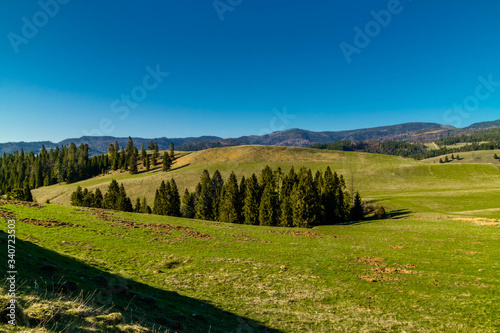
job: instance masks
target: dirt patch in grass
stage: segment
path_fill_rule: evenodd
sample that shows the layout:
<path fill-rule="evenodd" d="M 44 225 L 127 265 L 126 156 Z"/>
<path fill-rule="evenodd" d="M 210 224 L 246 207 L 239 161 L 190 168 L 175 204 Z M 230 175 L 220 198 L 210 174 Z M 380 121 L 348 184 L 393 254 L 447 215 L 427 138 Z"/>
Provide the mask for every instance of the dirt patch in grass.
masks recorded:
<path fill-rule="evenodd" d="M 402 268 L 386 267 L 372 267 L 372 271 L 377 273 L 394 274 L 417 274 L 417 272 Z"/>
<path fill-rule="evenodd" d="M 480 225 L 489 226 L 500 226 L 500 221 L 496 220 L 497 219 L 479 218 L 459 218 L 445 217 L 445 219 L 456 221 L 470 222 L 473 223 Z"/>
<path fill-rule="evenodd" d="M 43 208 L 43 206 L 39 204 L 31 202 L 18 201 L 14 201 L 0 200 L 0 205 L 16 205 L 33 208 L 37 208 L 38 209 Z"/>
<path fill-rule="evenodd" d="M 323 237 L 323 235 L 318 233 L 306 231 L 296 231 L 292 230 L 288 231 L 277 231 L 269 230 L 265 232 L 279 234 L 287 234 L 295 236 L 303 236 L 310 237 L 319 238 Z"/>
<path fill-rule="evenodd" d="M 235 237 L 236 239 L 236 241 L 244 242 L 248 242 L 267 243 L 273 243 L 273 242 L 256 239 L 251 237 L 247 235 L 241 234 L 227 234 L 226 232 L 225 236 Z"/>
<path fill-rule="evenodd" d="M 398 245 L 388 245 L 389 248 L 394 249 L 402 249 L 407 248 L 406 246 Z"/>
<path fill-rule="evenodd" d="M 356 257 L 356 262 L 361 263 L 363 263 L 367 265 L 378 265 L 385 260 L 384 258 L 372 257 Z"/>
<path fill-rule="evenodd" d="M 2 209 L 0 209 L 0 217 L 7 219 L 5 220 L 10 220 L 15 218 L 15 214 L 13 212 Z"/>
<path fill-rule="evenodd" d="M 26 219 L 21 219 L 17 221 L 21 222 L 38 226 L 49 227 L 69 227 L 82 228 L 84 227 L 80 225 L 76 225 L 66 222 L 61 222 L 53 220 L 44 221 L 35 219 L 25 218 Z"/>

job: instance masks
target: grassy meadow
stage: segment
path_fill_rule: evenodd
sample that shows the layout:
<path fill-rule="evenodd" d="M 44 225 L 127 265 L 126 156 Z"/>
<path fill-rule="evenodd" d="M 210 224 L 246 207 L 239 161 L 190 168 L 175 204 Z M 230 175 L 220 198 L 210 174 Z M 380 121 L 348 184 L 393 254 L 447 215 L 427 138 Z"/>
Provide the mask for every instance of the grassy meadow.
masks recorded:
<path fill-rule="evenodd" d="M 45 187 L 32 191 L 39 204 L 49 200 L 53 204 L 25 205 L 0 202 L 0 213 L 5 218 L 17 218 L 19 278 L 23 281 L 21 304 L 31 331 L 66 332 L 108 331 L 125 332 L 485 332 L 499 332 L 500 298 L 500 167 L 493 163 L 466 163 L 468 153 L 461 153 L 462 161 L 443 164 L 384 155 L 328 151 L 299 148 L 247 146 L 215 149 L 183 154 L 168 173 L 154 170 L 133 175 L 118 172 L 74 184 Z M 309 229 L 292 229 L 231 224 L 67 206 L 70 194 L 77 186 L 106 189 L 111 179 L 123 182 L 130 198 L 146 196 L 150 204 L 160 182 L 174 177 L 181 191 L 194 188 L 203 169 L 220 170 L 224 178 L 233 170 L 240 176 L 259 172 L 266 165 L 287 169 L 304 165 L 314 170 L 323 170 L 328 166 L 346 177 L 369 203 L 385 206 L 390 218 Z M 5 243 L 5 233 L 0 232 L 0 242 Z"/>

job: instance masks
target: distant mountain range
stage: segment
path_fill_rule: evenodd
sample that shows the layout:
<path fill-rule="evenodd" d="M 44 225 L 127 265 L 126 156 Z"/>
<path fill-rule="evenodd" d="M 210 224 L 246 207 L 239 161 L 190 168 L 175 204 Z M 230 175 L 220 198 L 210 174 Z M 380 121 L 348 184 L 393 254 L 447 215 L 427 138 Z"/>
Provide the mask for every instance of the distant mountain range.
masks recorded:
<path fill-rule="evenodd" d="M 316 132 L 298 129 L 291 129 L 263 135 L 244 136 L 237 138 L 230 138 L 226 139 L 214 136 L 189 137 L 185 138 L 144 138 L 132 137 L 134 143 L 139 149 L 143 143 L 146 148 L 151 140 L 157 143 L 160 149 L 168 149 L 171 142 L 175 145 L 177 150 L 193 151 L 211 148 L 244 145 L 270 145 L 304 147 L 319 143 L 329 143 L 343 140 L 360 141 L 379 139 L 384 140 L 403 140 L 407 141 L 430 140 L 451 134 L 458 135 L 485 130 L 491 128 L 500 128 L 500 120 L 477 123 L 465 128 L 461 129 L 435 123 L 423 123 L 419 122 L 344 131 L 332 131 Z M 36 142 L 12 142 L 0 144 L 0 153 L 10 153 L 23 149 L 26 153 L 30 151 L 38 153 L 43 145 L 48 149 L 58 146 L 69 145 L 72 141 L 77 145 L 88 143 L 93 154 L 107 153 L 108 146 L 117 141 L 121 147 L 125 147 L 128 137 L 96 136 L 84 136 L 79 138 L 67 139 L 57 143 L 48 141 Z"/>

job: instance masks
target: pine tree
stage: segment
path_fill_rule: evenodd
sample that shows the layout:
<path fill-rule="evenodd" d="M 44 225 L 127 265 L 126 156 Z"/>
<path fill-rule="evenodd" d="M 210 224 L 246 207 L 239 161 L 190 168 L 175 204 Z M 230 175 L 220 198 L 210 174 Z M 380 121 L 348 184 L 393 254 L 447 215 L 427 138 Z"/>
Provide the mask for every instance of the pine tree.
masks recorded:
<path fill-rule="evenodd" d="M 336 184 L 335 177 L 332 173 L 330 167 L 327 167 L 323 179 L 323 186 L 321 194 L 321 203 L 323 208 L 323 212 L 322 223 L 327 224 L 331 224 L 337 222 L 337 208 L 338 204 L 337 199 L 337 189 L 338 185 Z"/>
<path fill-rule="evenodd" d="M 139 197 L 136 199 L 136 203 L 134 208 L 134 212 L 138 213 L 141 212 L 141 201 Z"/>
<path fill-rule="evenodd" d="M 277 225 L 278 215 L 278 208 L 277 195 L 273 188 L 274 187 L 272 183 L 268 183 L 264 189 L 261 199 L 259 209 L 259 221 L 260 225 L 269 226 L 273 226 Z"/>
<path fill-rule="evenodd" d="M 354 199 L 354 204 L 350 212 L 350 219 L 353 221 L 357 221 L 362 220 L 364 215 L 363 212 L 363 208 L 361 198 L 359 194 L 359 192 L 357 192 Z"/>
<path fill-rule="evenodd" d="M 138 170 L 137 163 L 137 154 L 133 148 L 129 158 L 129 170 L 130 174 L 137 174 Z"/>
<path fill-rule="evenodd" d="M 498 155 L 495 153 L 494 155 L 494 159 L 499 159 Z"/>
<path fill-rule="evenodd" d="M 243 211 L 243 219 L 245 224 L 257 225 L 259 222 L 259 208 L 260 204 L 259 199 L 259 187 L 258 183 L 257 178 L 254 173 L 252 176 L 247 179 L 245 188 L 246 188 L 244 204 Z"/>
<path fill-rule="evenodd" d="M 155 148 L 155 142 L 154 144 L 153 140 L 151 140 L 147 148 L 149 149 L 147 150 L 154 150 Z"/>
<path fill-rule="evenodd" d="M 102 208 L 103 196 L 101 191 L 98 187 L 95 192 L 94 199 L 94 201 L 92 207 L 98 208 Z"/>
<path fill-rule="evenodd" d="M 78 186 L 77 188 L 71 195 L 70 201 L 71 205 L 76 206 L 81 206 L 83 201 L 83 192 L 81 186 Z"/>
<path fill-rule="evenodd" d="M 165 172 L 169 171 L 171 169 L 172 161 L 170 155 L 166 152 L 164 152 L 163 159 L 163 163 L 162 170 Z"/>
<path fill-rule="evenodd" d="M 279 225 L 283 227 L 293 227 L 293 209 L 291 200 L 290 196 L 283 196 L 283 197 L 281 201 L 280 208 Z"/>
<path fill-rule="evenodd" d="M 178 190 L 176 183 L 173 178 L 172 178 L 170 182 L 170 186 L 168 188 L 167 207 L 167 215 L 172 216 L 178 217 L 181 216 L 180 210 L 181 206 L 180 198 Z"/>
<path fill-rule="evenodd" d="M 195 208 L 195 194 L 193 193 L 189 193 L 188 189 L 186 189 L 183 196 L 181 200 L 181 213 L 182 217 L 188 218 L 192 218 L 194 217 L 196 213 Z"/>
<path fill-rule="evenodd" d="M 235 223 L 239 223 L 241 218 L 241 213 L 239 193 L 238 184 L 236 176 L 232 171 L 227 181 L 224 185 L 223 194 L 220 204 L 219 215 L 219 221 L 226 222 Z"/>
<path fill-rule="evenodd" d="M 152 214 L 150 213 L 152 213 L 151 209 L 147 203 L 146 197 L 143 197 L 141 204 L 141 209 L 140 213 Z"/>
<path fill-rule="evenodd" d="M 213 190 L 210 177 L 208 171 L 204 170 L 201 177 L 200 182 L 197 187 L 197 194 L 195 206 L 196 212 L 196 218 L 204 220 L 213 220 Z"/>
<path fill-rule="evenodd" d="M 444 161 L 445 163 L 449 162 L 449 160 L 448 156 L 446 156 Z"/>
<path fill-rule="evenodd" d="M 224 184 L 223 178 L 218 170 L 216 170 L 212 176 L 211 182 L 210 186 L 211 186 L 212 195 L 213 199 L 212 208 L 213 209 L 212 216 L 213 220 L 218 220 L 220 203 L 222 191 Z"/>
<path fill-rule="evenodd" d="M 117 182 L 113 179 L 110 184 L 108 188 L 107 192 L 104 196 L 103 204 L 103 208 L 108 209 L 117 209 L 117 208 L 116 204 L 119 196 L 120 188 Z"/>
<path fill-rule="evenodd" d="M 141 146 L 141 160 L 143 160 L 144 161 L 146 157 L 147 154 L 143 143 Z"/>
<path fill-rule="evenodd" d="M 311 170 L 302 167 L 299 173 L 299 182 L 294 187 L 292 193 L 293 221 L 294 227 L 310 227 L 316 223 L 319 216 L 317 188 L 315 188 Z"/>
<path fill-rule="evenodd" d="M 171 161 L 174 161 L 175 160 L 175 156 L 174 145 L 172 142 L 170 145 L 170 155 Z"/>
<path fill-rule="evenodd" d="M 151 168 L 150 163 L 150 158 L 148 154 L 145 159 L 144 164 L 146 168 L 147 171 L 150 171 Z"/>
<path fill-rule="evenodd" d="M 33 201 L 33 197 L 31 191 L 31 190 L 28 184 L 26 183 L 24 187 L 24 201 L 32 202 Z"/>

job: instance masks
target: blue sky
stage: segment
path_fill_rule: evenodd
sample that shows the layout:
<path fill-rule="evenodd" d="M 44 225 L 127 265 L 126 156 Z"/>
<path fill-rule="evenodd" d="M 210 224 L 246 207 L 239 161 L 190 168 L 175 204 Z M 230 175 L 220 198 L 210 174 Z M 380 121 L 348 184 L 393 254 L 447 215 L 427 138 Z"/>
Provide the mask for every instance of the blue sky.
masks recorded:
<path fill-rule="evenodd" d="M 477 122 L 500 118 L 500 40 L 498 36 L 500 2 L 493 0 L 462 1 L 391 0 L 387 1 L 295 1 L 233 0 L 201 1 L 187 0 L 113 1 L 44 0 L 40 1 L 17 0 L 3 5 L 0 14 L 0 142 L 15 141 L 61 140 L 86 134 L 119 136 L 176 137 L 211 135 L 226 137 L 266 133 L 287 128 L 300 128 L 317 131 L 352 129 L 416 121 L 445 123 L 461 127 Z"/>

